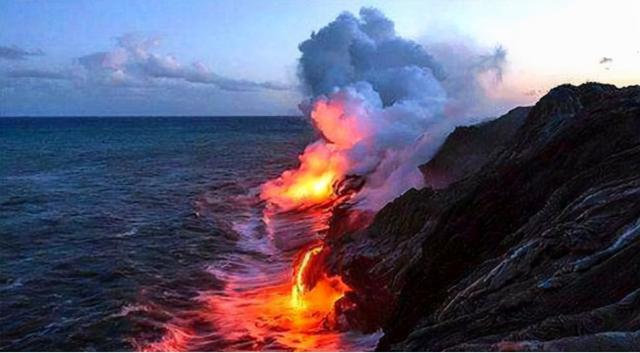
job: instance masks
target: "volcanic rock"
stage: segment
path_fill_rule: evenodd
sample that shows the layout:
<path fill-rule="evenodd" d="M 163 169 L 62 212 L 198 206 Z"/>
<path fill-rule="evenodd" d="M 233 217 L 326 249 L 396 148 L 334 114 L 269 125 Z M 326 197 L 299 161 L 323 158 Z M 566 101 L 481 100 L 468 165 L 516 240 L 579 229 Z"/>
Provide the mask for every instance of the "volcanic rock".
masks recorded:
<path fill-rule="evenodd" d="M 462 178 L 471 175 L 481 167 L 510 140 L 518 129 L 523 123 L 531 107 L 517 107 L 498 119 L 493 120 L 476 125 L 458 127 L 450 134 L 434 157 L 428 162 L 420 167 L 427 185 L 435 189 L 441 189 Z"/>
<path fill-rule="evenodd" d="M 410 190 L 383 208 L 367 228 L 339 235 L 330 233 L 327 241 L 332 250 L 327 260 L 328 270 L 341 276 L 353 290 L 344 305 L 354 327 L 370 331 L 382 326 L 384 334 L 377 348 L 387 350 L 639 350 L 640 319 L 640 86 L 621 88 L 589 82 L 580 86 L 564 85 L 553 89 L 529 110 L 518 109 L 495 121 L 478 127 L 461 129 L 449 139 L 435 160 L 422 167 L 427 180 L 436 173 L 447 174 L 447 183 L 434 185 L 442 189 Z M 467 159 L 459 157 L 477 150 L 477 154 Z M 522 122 L 518 122 L 520 112 L 527 115 Z"/>

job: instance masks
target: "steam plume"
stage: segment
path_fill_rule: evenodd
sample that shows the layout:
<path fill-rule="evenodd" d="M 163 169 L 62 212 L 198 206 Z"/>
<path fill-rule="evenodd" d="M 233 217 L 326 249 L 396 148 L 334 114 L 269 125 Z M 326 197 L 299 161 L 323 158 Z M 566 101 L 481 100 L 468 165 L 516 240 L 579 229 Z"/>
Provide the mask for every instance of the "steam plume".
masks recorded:
<path fill-rule="evenodd" d="M 399 37 L 395 32 L 394 23 L 376 9 L 362 8 L 358 17 L 346 11 L 298 46 L 302 53 L 299 64 L 299 75 L 309 97 L 299 106 L 311 119 L 323 138 L 309 146 L 301 158 L 300 169 L 286 172 L 279 178 L 264 185 L 262 196 L 285 208 L 316 200 L 324 196 L 327 183 L 338 181 L 348 175 L 360 175 L 366 178 L 365 187 L 358 193 L 357 201 L 360 208 L 377 209 L 410 188 L 423 186 L 423 177 L 417 167 L 430 159 L 455 126 L 469 122 L 469 112 L 475 112 L 476 102 L 486 102 L 485 94 L 487 75 L 495 82 L 500 82 L 506 53 L 500 46 L 492 53 L 466 52 L 462 62 L 455 61 L 456 52 L 443 47 L 438 53 L 441 58 L 452 58 L 451 62 L 440 62 L 423 47 L 416 42 Z M 317 163 L 318 157 L 327 163 Z"/>

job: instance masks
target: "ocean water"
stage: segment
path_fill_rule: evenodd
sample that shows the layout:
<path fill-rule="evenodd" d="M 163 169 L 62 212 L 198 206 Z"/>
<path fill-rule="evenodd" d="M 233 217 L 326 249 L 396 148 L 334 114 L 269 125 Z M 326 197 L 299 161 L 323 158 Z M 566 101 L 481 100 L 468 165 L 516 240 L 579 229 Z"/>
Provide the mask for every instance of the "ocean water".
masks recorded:
<path fill-rule="evenodd" d="M 298 154 L 315 137 L 310 125 L 301 118 L 290 117 L 136 118 L 6 118 L 0 120 L 0 350 L 190 350 L 368 348 L 375 337 L 346 333 L 311 332 L 286 337 L 257 313 L 255 319 L 235 314 L 265 298 L 256 294 L 266 286 L 282 286 L 290 274 L 291 251 L 281 249 L 268 237 L 261 221 L 263 204 L 257 199 L 258 185 L 296 164 Z"/>

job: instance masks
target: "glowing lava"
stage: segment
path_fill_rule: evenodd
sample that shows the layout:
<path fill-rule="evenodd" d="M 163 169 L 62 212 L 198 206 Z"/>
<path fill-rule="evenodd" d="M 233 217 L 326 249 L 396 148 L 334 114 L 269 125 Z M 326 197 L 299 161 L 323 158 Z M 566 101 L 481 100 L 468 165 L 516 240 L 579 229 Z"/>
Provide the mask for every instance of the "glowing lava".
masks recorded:
<path fill-rule="evenodd" d="M 354 146 L 365 138 L 371 132 L 366 123 L 367 112 L 359 105 L 349 105 L 340 97 L 332 99 L 320 99 L 315 102 L 311 116 L 314 125 L 321 134 L 323 138 L 308 146 L 299 157 L 300 165 L 297 169 L 283 172 L 280 177 L 264 184 L 261 191 L 261 198 L 266 200 L 284 210 L 292 209 L 331 201 L 335 197 L 334 186 L 346 176 L 352 166 L 348 153 Z"/>
<path fill-rule="evenodd" d="M 291 298 L 291 304 L 294 309 L 304 309 L 306 305 L 304 301 L 303 296 L 305 292 L 306 285 L 304 281 L 304 274 L 308 267 L 310 259 L 321 252 L 323 246 L 317 246 L 307 251 L 304 255 L 300 263 L 298 268 L 294 274 L 294 282 L 292 287 Z"/>
<path fill-rule="evenodd" d="M 339 277 L 330 277 L 326 276 L 322 268 L 322 263 L 313 263 L 313 260 L 318 258 L 318 255 L 322 253 L 323 246 L 319 245 L 311 248 L 305 252 L 294 272 L 292 289 L 291 290 L 291 305 L 294 310 L 301 311 L 309 311 L 323 313 L 326 318 L 331 321 L 335 302 L 342 297 L 349 288 L 343 283 Z"/>
<path fill-rule="evenodd" d="M 330 250 L 323 240 L 334 212 L 365 183 L 351 171 L 361 155 L 353 152 L 364 146 L 365 141 L 372 133 L 367 113 L 361 101 L 353 102 L 354 97 L 335 95 L 331 98 L 319 97 L 314 103 L 311 119 L 321 136 L 319 140 L 309 145 L 299 157 L 299 168 L 283 172 L 281 176 L 262 185 L 260 197 L 267 204 L 261 211 L 263 229 L 256 225 L 240 229 L 238 245 L 243 251 L 222 254 L 220 261 L 208 269 L 214 277 L 224 283 L 224 288 L 200 293 L 197 300 L 202 310 L 189 310 L 165 324 L 165 335 L 160 341 L 140 347 L 145 350 L 240 350 L 315 351 L 360 350 L 375 343 L 376 337 L 344 333 L 335 314 L 335 304 L 350 288 L 337 276 L 329 276 L 325 270 L 325 260 Z M 346 223 L 362 224 L 363 216 Z M 291 250 L 300 249 L 295 259 Z"/>
<path fill-rule="evenodd" d="M 308 146 L 300 157 L 300 167 L 296 170 L 285 171 L 279 178 L 265 183 L 262 188 L 261 197 L 278 206 L 282 209 L 290 209 L 329 201 L 333 195 L 333 185 L 344 173 L 347 168 L 346 161 L 339 153 L 335 153 L 335 146 L 320 141 Z"/>
<path fill-rule="evenodd" d="M 327 212 L 331 212 L 332 207 L 343 202 L 347 196 L 337 191 L 353 166 L 351 152 L 356 144 L 364 140 L 371 132 L 368 124 L 368 114 L 363 104 L 356 104 L 347 101 L 350 97 L 337 95 L 332 98 L 321 97 L 316 100 L 310 115 L 315 127 L 321 135 L 321 139 L 309 145 L 299 157 L 300 165 L 297 169 L 285 171 L 279 178 L 269 181 L 262 186 L 260 197 L 278 210 L 285 211 L 295 210 L 299 212 L 304 209 L 308 210 L 317 205 L 327 206 Z M 317 319 L 308 319 L 322 317 L 322 326 L 331 328 L 334 317 L 334 305 L 349 289 L 338 276 L 330 277 L 325 274 L 323 260 L 323 245 L 316 245 L 302 252 L 294 266 L 293 277 L 289 304 L 296 314 L 293 319 L 295 325 L 305 327 L 312 323 L 318 325 Z"/>
<path fill-rule="evenodd" d="M 361 350 L 363 336 L 347 336 L 335 329 L 333 312 L 335 303 L 348 288 L 338 277 L 330 278 L 323 273 L 321 260 L 323 246 L 315 246 L 301 252 L 299 260 L 294 262 L 293 280 L 291 271 L 292 261 L 290 256 L 275 249 L 266 237 L 259 238 L 243 233 L 244 249 L 261 250 L 264 256 L 255 257 L 249 252 L 230 253 L 222 262 L 206 269 L 225 283 L 225 288 L 200 293 L 196 300 L 201 305 L 199 309 L 182 312 L 164 325 L 165 333 L 160 341 L 136 346 L 136 350 L 153 351 L 288 351 L 322 351 Z M 268 263 L 263 260 L 269 258 Z"/>

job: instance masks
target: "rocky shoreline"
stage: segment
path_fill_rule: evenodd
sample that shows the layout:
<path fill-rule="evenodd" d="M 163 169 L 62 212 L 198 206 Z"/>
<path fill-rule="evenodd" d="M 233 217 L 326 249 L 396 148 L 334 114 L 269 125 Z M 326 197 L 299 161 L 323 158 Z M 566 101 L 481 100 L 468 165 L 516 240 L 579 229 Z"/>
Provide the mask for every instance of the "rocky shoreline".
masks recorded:
<path fill-rule="evenodd" d="M 328 248 L 325 265 L 328 272 L 340 275 L 353 290 L 336 304 L 338 314 L 349 327 L 370 332 L 382 327 L 384 334 L 377 348 L 384 350 L 639 350 L 640 343 L 640 86 L 620 88 L 609 85 L 588 83 L 579 86 L 563 85 L 553 89 L 531 108 L 518 108 L 492 122 L 472 127 L 459 128 L 451 134 L 437 155 L 421 168 L 430 187 L 419 190 L 412 189 L 380 210 L 367 227 L 354 231 L 335 218 L 326 241 Z"/>

